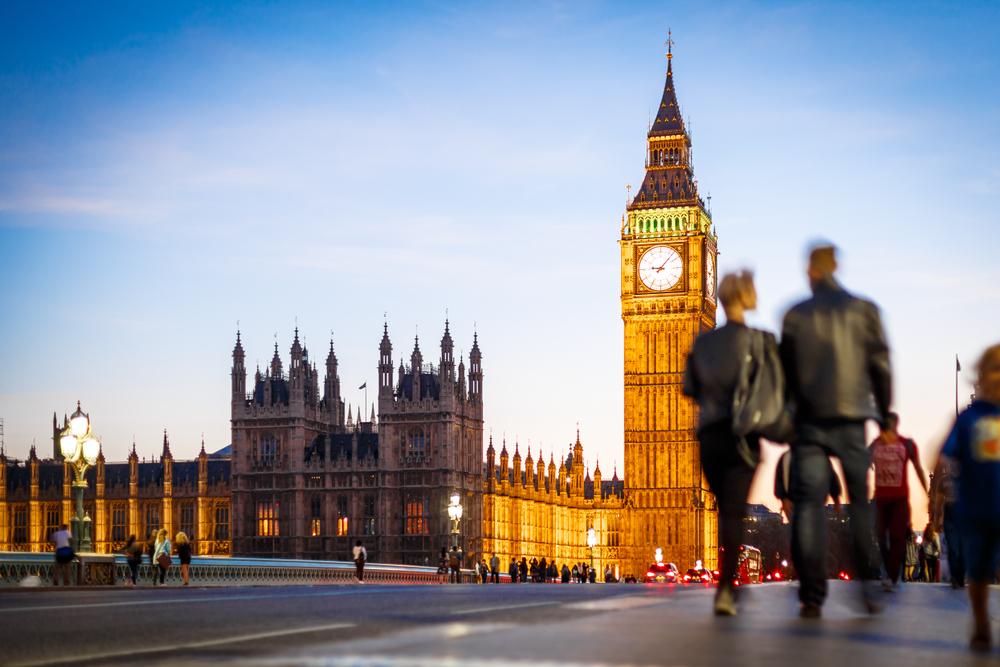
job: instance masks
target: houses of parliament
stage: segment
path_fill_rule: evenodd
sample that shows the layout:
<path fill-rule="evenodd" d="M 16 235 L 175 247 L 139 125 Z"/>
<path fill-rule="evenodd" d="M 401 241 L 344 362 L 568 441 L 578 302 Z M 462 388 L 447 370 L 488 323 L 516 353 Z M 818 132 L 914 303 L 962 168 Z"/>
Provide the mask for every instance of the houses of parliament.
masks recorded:
<path fill-rule="evenodd" d="M 679 109 L 670 53 L 660 105 L 647 133 L 644 180 L 627 205 L 620 224 L 621 312 L 624 328 L 624 470 L 606 479 L 598 464 L 591 473 L 584 465 L 584 440 L 578 430 L 560 460 L 512 443 L 484 436 L 484 369 L 478 337 L 474 335 L 467 360 L 456 359 L 448 321 L 438 344 L 426 360 L 418 338 L 406 358 L 396 358 L 387 324 L 378 347 L 377 397 L 369 413 L 346 411 L 332 342 L 321 366 L 301 343 L 296 328 L 286 368 L 276 344 L 270 364 L 249 377 L 240 333 L 232 353 L 231 394 L 231 449 L 212 458 L 203 452 L 195 462 L 172 462 L 166 437 L 161 461 L 153 463 L 99 464 L 92 472 L 85 500 L 94 524 L 95 550 L 112 551 L 127 533 L 143 534 L 155 526 L 190 532 L 200 553 L 266 557 L 348 560 L 355 540 L 363 540 L 371 561 L 435 565 L 440 548 L 451 544 L 453 530 L 446 511 L 449 497 L 457 491 L 465 511 L 459 526 L 459 544 L 470 559 L 537 557 L 562 562 L 590 561 L 587 530 L 595 528 L 594 565 L 641 577 L 657 548 L 684 570 L 699 560 L 713 568 L 717 559 L 717 510 L 701 471 L 696 430 L 697 408 L 681 391 L 686 356 L 696 336 L 715 327 L 717 242 L 709 210 L 700 196 L 691 161 L 691 137 Z M 69 468 L 58 460 L 39 461 L 33 449 L 28 463 L 0 460 L 0 550 L 43 550 L 52 527 L 67 520 L 71 512 Z"/>

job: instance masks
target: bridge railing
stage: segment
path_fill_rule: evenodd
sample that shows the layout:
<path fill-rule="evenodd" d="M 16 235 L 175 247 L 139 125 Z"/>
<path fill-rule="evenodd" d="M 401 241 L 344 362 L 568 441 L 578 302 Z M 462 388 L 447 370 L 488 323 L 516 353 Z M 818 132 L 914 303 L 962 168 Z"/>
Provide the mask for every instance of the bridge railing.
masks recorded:
<path fill-rule="evenodd" d="M 189 585 L 235 586 L 348 584 L 356 582 L 356 569 L 353 562 L 196 556 L 192 558 L 189 570 Z M 55 563 L 53 553 L 0 552 L 0 587 L 20 586 L 29 577 L 37 577 L 41 581 L 27 580 L 36 584 L 51 585 Z M 418 566 L 366 563 L 364 574 L 365 582 L 395 584 L 438 583 L 437 568 Z M 125 585 L 130 574 L 126 558 L 121 555 L 114 555 L 114 584 Z M 139 567 L 137 582 L 141 585 L 152 585 L 154 569 L 147 557 Z M 166 581 L 169 585 L 180 585 L 183 581 L 180 564 L 176 561 L 167 571 Z M 475 582 L 475 571 L 462 570 L 462 583 Z M 72 580 L 75 585 L 79 570 L 75 561 L 71 566 Z"/>

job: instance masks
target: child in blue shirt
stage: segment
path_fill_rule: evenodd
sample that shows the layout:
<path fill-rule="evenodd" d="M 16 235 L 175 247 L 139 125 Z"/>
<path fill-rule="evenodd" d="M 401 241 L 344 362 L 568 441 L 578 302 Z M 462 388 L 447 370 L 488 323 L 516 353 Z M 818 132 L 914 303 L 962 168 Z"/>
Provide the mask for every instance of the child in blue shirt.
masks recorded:
<path fill-rule="evenodd" d="M 988 611 L 988 587 L 997 565 L 1000 552 L 1000 345 L 994 345 L 985 351 L 978 365 L 979 377 L 976 400 L 959 415 L 941 453 L 956 463 L 958 492 L 956 512 L 961 531 L 969 582 L 969 595 L 974 618 L 975 630 L 969 646 L 974 650 L 987 651 L 993 648 Z"/>

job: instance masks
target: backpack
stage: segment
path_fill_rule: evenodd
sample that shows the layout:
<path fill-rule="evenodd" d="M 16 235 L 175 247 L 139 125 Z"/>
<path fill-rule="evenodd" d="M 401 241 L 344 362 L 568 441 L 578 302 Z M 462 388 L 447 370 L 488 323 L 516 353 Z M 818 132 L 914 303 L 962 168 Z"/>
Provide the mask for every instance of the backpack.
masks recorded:
<path fill-rule="evenodd" d="M 455 568 L 459 564 L 457 552 L 450 552 L 450 558 L 449 562 L 451 567 Z"/>
<path fill-rule="evenodd" d="M 770 333 L 751 328 L 748 337 L 748 347 L 741 364 L 740 374 L 733 398 L 732 421 L 732 430 L 740 440 L 738 448 L 743 459 L 754 468 L 758 463 L 759 455 L 751 451 L 745 438 L 752 433 L 776 443 L 789 443 L 795 438 L 793 417 L 785 400 L 786 382 L 775 337 Z"/>

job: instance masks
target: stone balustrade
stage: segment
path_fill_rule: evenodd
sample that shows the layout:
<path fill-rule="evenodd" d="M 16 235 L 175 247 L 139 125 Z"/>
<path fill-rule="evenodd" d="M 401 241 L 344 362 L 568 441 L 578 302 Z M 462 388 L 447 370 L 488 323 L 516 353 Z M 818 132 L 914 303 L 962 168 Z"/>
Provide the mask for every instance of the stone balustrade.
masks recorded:
<path fill-rule="evenodd" d="M 261 559 L 201 556 L 193 557 L 189 570 L 189 585 L 230 586 L 260 586 L 350 584 L 356 582 L 354 562 L 283 559 Z M 0 552 L 0 587 L 21 586 L 27 577 L 38 577 L 42 585 L 51 585 L 55 562 L 52 553 Z M 365 581 L 374 584 L 403 584 L 436 583 L 438 579 L 436 568 L 416 566 L 369 563 L 365 565 Z M 124 585 L 129 578 L 129 569 L 125 556 L 115 555 L 115 585 Z M 139 570 L 138 585 L 151 585 L 153 569 L 146 556 Z M 168 571 L 166 580 L 168 585 L 180 585 L 182 581 L 181 567 L 176 559 Z M 462 570 L 462 583 L 472 583 L 475 579 L 474 571 Z M 74 584 L 76 580 L 77 565 L 74 561 L 72 566 Z"/>

